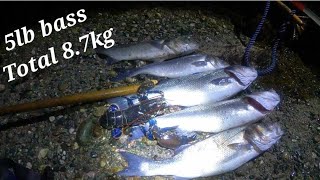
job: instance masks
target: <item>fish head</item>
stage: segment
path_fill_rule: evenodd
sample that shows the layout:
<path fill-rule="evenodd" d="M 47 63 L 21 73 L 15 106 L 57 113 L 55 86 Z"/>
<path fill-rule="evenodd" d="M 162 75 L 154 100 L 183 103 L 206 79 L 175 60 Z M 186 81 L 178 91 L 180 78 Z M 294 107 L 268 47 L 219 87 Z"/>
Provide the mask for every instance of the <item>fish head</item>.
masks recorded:
<path fill-rule="evenodd" d="M 228 74 L 232 77 L 236 79 L 240 84 L 246 88 L 247 87 L 256 79 L 258 75 L 256 70 L 254 68 L 250 67 L 243 66 L 237 65 L 233 65 L 235 66 L 230 66 L 226 68 L 225 67 L 225 72 Z"/>
<path fill-rule="evenodd" d="M 169 42 L 168 46 L 172 48 L 174 51 L 179 52 L 184 52 L 184 54 L 192 52 L 198 49 L 199 49 L 199 45 L 195 42 L 195 40 L 189 38 L 183 37 L 179 37 L 181 38 L 177 38 L 172 41 Z"/>
<path fill-rule="evenodd" d="M 213 67 L 220 68 L 224 68 L 229 66 L 229 64 L 223 60 L 217 57 L 207 56 L 206 57 L 206 62 L 209 62 Z"/>
<path fill-rule="evenodd" d="M 278 105 L 280 101 L 280 97 L 276 92 L 276 91 L 272 89 L 268 91 L 256 92 L 246 96 L 249 103 L 250 104 L 254 107 L 261 112 L 266 113 L 272 111 Z"/>
<path fill-rule="evenodd" d="M 283 132 L 281 129 L 280 125 L 277 123 L 256 123 L 258 124 L 253 124 L 247 127 L 245 131 L 244 137 L 258 152 L 265 151 L 269 148 L 279 140 L 283 134 Z"/>

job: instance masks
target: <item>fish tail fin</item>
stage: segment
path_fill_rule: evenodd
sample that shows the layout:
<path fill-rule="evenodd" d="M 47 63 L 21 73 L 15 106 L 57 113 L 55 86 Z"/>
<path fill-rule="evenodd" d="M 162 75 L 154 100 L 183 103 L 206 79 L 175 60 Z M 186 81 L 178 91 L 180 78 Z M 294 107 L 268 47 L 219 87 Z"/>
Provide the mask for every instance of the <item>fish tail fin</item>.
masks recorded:
<path fill-rule="evenodd" d="M 109 65 L 111 65 L 119 61 L 117 61 L 117 60 L 109 56 L 108 57 L 107 49 L 106 49 L 102 46 L 98 46 L 95 51 L 96 51 L 96 53 L 99 57 L 100 58 L 106 60 L 106 64 Z"/>
<path fill-rule="evenodd" d="M 116 82 L 121 81 L 128 77 L 132 77 L 140 73 L 137 71 L 140 69 L 128 69 L 130 70 L 121 71 L 123 72 L 118 72 L 118 75 L 116 77 L 110 78 L 111 81 Z"/>
<path fill-rule="evenodd" d="M 116 173 L 121 176 L 145 176 L 145 174 L 142 170 L 141 172 L 141 165 L 144 163 L 148 163 L 150 160 L 146 158 L 142 157 L 139 156 L 131 153 L 125 152 L 119 152 L 122 156 L 127 161 L 128 165 L 129 166 L 125 169 Z"/>

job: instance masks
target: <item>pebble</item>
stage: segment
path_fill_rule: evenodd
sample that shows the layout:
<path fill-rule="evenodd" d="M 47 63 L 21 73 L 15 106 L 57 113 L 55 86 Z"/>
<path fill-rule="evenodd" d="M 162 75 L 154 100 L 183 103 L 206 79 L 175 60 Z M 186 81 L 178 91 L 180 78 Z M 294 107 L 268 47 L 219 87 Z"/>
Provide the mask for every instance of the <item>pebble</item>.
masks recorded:
<path fill-rule="evenodd" d="M 108 72 L 108 76 L 112 77 L 116 77 L 117 76 L 117 72 L 113 70 L 111 70 Z"/>
<path fill-rule="evenodd" d="M 128 83 L 131 83 L 136 82 L 136 79 L 134 78 L 128 77 L 124 80 Z"/>
<path fill-rule="evenodd" d="M 134 37 L 132 39 L 133 42 L 137 42 L 138 40 L 138 38 Z"/>
<path fill-rule="evenodd" d="M 106 111 L 106 107 L 105 106 L 101 106 L 99 107 L 95 107 L 93 113 L 93 115 L 97 117 L 101 117 L 105 112 Z"/>
<path fill-rule="evenodd" d="M 61 165 L 65 164 L 65 161 L 61 159 L 59 161 L 60 166 Z"/>
<path fill-rule="evenodd" d="M 5 89 L 5 85 L 1 84 L 0 85 L 0 92 L 3 92 Z"/>
<path fill-rule="evenodd" d="M 320 143 L 320 136 L 318 135 L 317 134 L 314 138 L 314 140 L 316 143 Z"/>
<path fill-rule="evenodd" d="M 97 158 L 98 156 L 98 155 L 95 151 L 91 151 L 90 153 L 90 157 L 93 158 Z"/>
<path fill-rule="evenodd" d="M 55 121 L 55 117 L 54 116 L 50 116 L 49 119 L 50 122 L 54 122 Z"/>
<path fill-rule="evenodd" d="M 75 131 L 75 129 L 73 128 L 71 128 L 68 130 L 69 134 L 73 134 Z"/>
<path fill-rule="evenodd" d="M 64 91 L 68 89 L 67 88 L 70 86 L 66 83 L 61 83 L 58 88 L 60 91 Z"/>
<path fill-rule="evenodd" d="M 106 161 L 105 160 L 101 160 L 100 163 L 100 167 L 105 167 L 106 165 Z"/>
<path fill-rule="evenodd" d="M 32 169 L 32 165 L 29 161 L 28 163 L 27 161 L 26 168 L 31 169 Z"/>
<path fill-rule="evenodd" d="M 95 172 L 93 171 L 89 171 L 91 172 L 86 173 L 86 176 L 89 178 L 94 178 L 95 176 Z"/>
<path fill-rule="evenodd" d="M 46 157 L 49 151 L 49 149 L 48 148 L 44 148 L 40 150 L 38 154 L 38 159 L 42 159 Z"/>
<path fill-rule="evenodd" d="M 75 150 L 79 148 L 79 146 L 77 142 L 76 141 L 73 145 L 73 149 Z"/>

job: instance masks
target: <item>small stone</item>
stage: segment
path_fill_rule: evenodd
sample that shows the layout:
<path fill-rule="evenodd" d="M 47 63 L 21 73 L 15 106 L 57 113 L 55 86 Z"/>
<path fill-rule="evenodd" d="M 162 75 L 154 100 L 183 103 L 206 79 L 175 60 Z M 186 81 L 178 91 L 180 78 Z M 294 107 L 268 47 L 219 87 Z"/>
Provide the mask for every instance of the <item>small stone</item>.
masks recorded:
<path fill-rule="evenodd" d="M 90 157 L 93 158 L 97 158 L 98 156 L 98 155 L 95 151 L 91 151 L 90 153 Z"/>
<path fill-rule="evenodd" d="M 61 159 L 59 161 L 60 166 L 61 165 L 65 164 L 65 161 Z"/>
<path fill-rule="evenodd" d="M 75 131 L 75 129 L 73 128 L 71 128 L 68 130 L 69 134 L 73 134 Z"/>
<path fill-rule="evenodd" d="M 316 135 L 314 138 L 314 140 L 316 143 L 320 143 L 320 135 Z"/>
<path fill-rule="evenodd" d="M 31 52 L 32 55 L 35 55 L 36 53 L 36 49 L 34 47 Z"/>
<path fill-rule="evenodd" d="M 86 111 L 86 109 L 82 108 L 80 110 L 81 113 L 85 113 Z"/>
<path fill-rule="evenodd" d="M 106 165 L 106 161 L 105 160 L 101 160 L 100 163 L 100 167 L 105 167 Z"/>
<path fill-rule="evenodd" d="M 157 141 L 152 141 L 148 139 L 145 137 L 143 137 L 142 140 L 142 142 L 149 146 L 155 146 L 157 143 Z"/>
<path fill-rule="evenodd" d="M 111 69 L 108 73 L 108 76 L 112 77 L 116 77 L 117 76 L 117 72 L 112 70 Z"/>
<path fill-rule="evenodd" d="M 99 107 L 95 107 L 93 113 L 93 115 L 97 117 L 101 117 L 105 112 L 106 108 L 105 106 L 101 106 Z"/>
<path fill-rule="evenodd" d="M 42 159 L 46 157 L 49 151 L 49 149 L 48 148 L 44 148 L 40 150 L 38 154 L 38 159 Z"/>
<path fill-rule="evenodd" d="M 0 84 L 0 92 L 3 92 L 5 89 L 5 85 L 4 84 Z"/>
<path fill-rule="evenodd" d="M 26 165 L 26 168 L 31 169 L 32 169 L 32 165 L 29 161 Z"/>
<path fill-rule="evenodd" d="M 87 173 L 86 174 L 87 177 L 92 179 L 93 178 L 95 177 L 95 172 L 93 171 L 91 171 Z M 87 179 L 86 177 L 85 179 Z"/>
<path fill-rule="evenodd" d="M 195 23 L 191 23 L 190 25 L 191 27 L 195 27 Z"/>
<path fill-rule="evenodd" d="M 49 119 L 50 122 L 54 122 L 55 121 L 55 117 L 54 116 L 50 116 Z"/>
<path fill-rule="evenodd" d="M 317 158 L 317 154 L 313 152 L 312 152 L 311 156 L 314 160 L 315 159 Z"/>
<path fill-rule="evenodd" d="M 126 82 L 131 83 L 136 82 L 136 79 L 135 78 L 127 77 L 125 80 Z"/>
<path fill-rule="evenodd" d="M 79 146 L 77 142 L 76 141 L 73 145 L 73 149 L 75 150 L 79 148 Z"/>
<path fill-rule="evenodd" d="M 65 157 L 66 155 L 66 151 L 63 151 L 62 155 L 63 154 Z"/>
<path fill-rule="evenodd" d="M 58 87 L 59 90 L 62 91 L 68 90 L 66 89 L 70 86 L 66 83 L 61 83 Z"/>

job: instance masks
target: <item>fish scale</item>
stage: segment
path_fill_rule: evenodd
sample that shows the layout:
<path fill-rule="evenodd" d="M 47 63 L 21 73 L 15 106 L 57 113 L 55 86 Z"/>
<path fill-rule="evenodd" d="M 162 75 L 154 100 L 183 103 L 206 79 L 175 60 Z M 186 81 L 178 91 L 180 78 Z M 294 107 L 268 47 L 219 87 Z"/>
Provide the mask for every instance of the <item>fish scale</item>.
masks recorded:
<path fill-rule="evenodd" d="M 212 71 L 204 72 L 191 75 L 179 78 L 167 80 L 167 81 L 156 86 L 149 91 L 159 91 L 163 92 L 164 97 L 168 103 L 170 105 L 191 106 L 213 102 L 221 101 L 234 95 L 247 87 L 248 86 L 243 85 L 233 76 L 226 72 L 226 68 Z M 242 70 L 249 73 L 247 74 L 253 74 L 257 72 L 254 69 L 246 67 L 238 66 L 230 66 L 233 68 Z M 256 78 L 256 74 L 252 76 L 251 75 L 247 77 L 245 73 L 242 77 L 238 79 L 248 78 L 250 83 Z"/>

